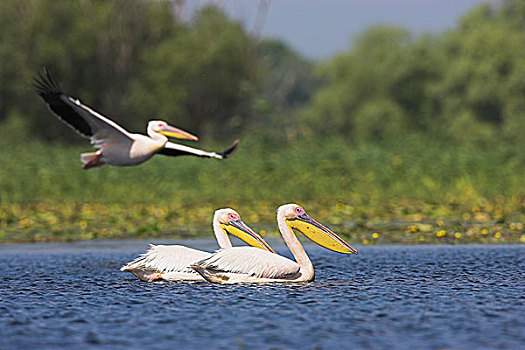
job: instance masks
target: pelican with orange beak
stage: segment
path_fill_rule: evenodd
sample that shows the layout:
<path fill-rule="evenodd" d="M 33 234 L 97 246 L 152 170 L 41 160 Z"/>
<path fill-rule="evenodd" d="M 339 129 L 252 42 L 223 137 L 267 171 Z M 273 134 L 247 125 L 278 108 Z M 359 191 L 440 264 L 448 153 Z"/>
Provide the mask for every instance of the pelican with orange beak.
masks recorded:
<path fill-rule="evenodd" d="M 229 148 L 221 153 L 209 152 L 174 143 L 168 141 L 168 137 L 198 141 L 198 137 L 187 132 L 169 125 L 165 121 L 153 120 L 148 123 L 147 132 L 148 136 L 129 132 L 111 120 L 98 113 L 74 98 L 63 93 L 58 83 L 46 69 L 35 80 L 35 87 L 38 93 L 44 100 L 50 109 L 58 118 L 84 138 L 88 138 L 99 151 L 81 154 L 81 160 L 85 169 L 101 166 L 105 164 L 117 166 L 132 166 L 140 164 L 146 161 L 156 154 L 164 155 L 173 157 L 187 155 L 210 158 L 225 159 L 235 150 L 238 144 L 238 140 Z"/>
<path fill-rule="evenodd" d="M 286 204 L 277 209 L 277 221 L 280 232 L 286 244 L 297 261 L 294 261 L 273 253 L 249 247 L 236 247 L 218 252 L 192 265 L 195 270 L 204 278 L 210 282 L 231 284 L 236 283 L 302 282 L 314 280 L 315 275 L 313 266 L 307 254 L 292 230 L 292 228 L 303 234 L 316 243 L 330 250 L 345 254 L 357 254 L 358 252 L 336 234 L 312 218 L 298 204 Z"/>

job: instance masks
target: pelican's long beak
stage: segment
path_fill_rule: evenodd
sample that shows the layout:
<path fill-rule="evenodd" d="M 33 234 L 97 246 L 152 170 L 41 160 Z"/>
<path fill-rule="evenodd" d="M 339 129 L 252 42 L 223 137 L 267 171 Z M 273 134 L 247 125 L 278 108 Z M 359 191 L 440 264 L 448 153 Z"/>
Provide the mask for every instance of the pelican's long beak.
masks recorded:
<path fill-rule="evenodd" d="M 309 215 L 305 213 L 303 214 L 296 217 L 298 218 L 291 220 L 286 220 L 289 226 L 298 230 L 316 243 L 330 250 L 347 254 L 353 253 L 354 254 L 358 254 L 358 252 L 336 234 L 309 216 Z"/>
<path fill-rule="evenodd" d="M 187 139 L 191 140 L 198 141 L 198 137 L 187 132 L 183 130 L 167 125 L 160 129 L 159 133 L 160 133 L 166 136 L 175 138 L 180 139 Z"/>
<path fill-rule="evenodd" d="M 236 220 L 234 221 L 229 221 L 228 224 L 221 225 L 224 230 L 229 233 L 237 237 L 245 242 L 251 246 L 255 247 L 275 253 L 275 252 L 264 240 L 260 235 L 255 232 L 247 225 L 241 220 Z"/>

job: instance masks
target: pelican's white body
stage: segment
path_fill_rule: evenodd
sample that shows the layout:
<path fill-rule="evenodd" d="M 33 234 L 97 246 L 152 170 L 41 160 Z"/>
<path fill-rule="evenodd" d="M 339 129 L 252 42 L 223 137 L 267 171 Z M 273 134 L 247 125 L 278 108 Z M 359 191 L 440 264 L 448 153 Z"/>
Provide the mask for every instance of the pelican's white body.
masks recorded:
<path fill-rule="evenodd" d="M 296 282 L 310 280 L 311 278 L 306 275 L 301 275 L 301 267 L 296 262 L 276 254 L 253 247 L 235 247 L 230 249 L 220 250 L 194 265 L 194 268 L 207 280 L 211 282 L 228 284 L 239 283 L 248 283 L 252 282 L 256 283 L 277 282 Z"/>
<path fill-rule="evenodd" d="M 167 142 L 167 138 L 164 139 L 148 137 L 140 134 L 128 134 L 129 140 L 118 143 L 112 141 L 112 138 L 108 137 L 101 140 L 94 140 L 94 136 L 92 139 L 92 143 L 101 150 L 94 154 L 101 154 L 100 159 L 101 163 L 117 166 L 131 166 L 140 164 L 148 160 L 156 154 L 158 150 L 162 149 Z M 85 153 L 81 155 L 81 159 L 85 164 L 86 156 L 94 155 L 93 153 Z M 91 158 L 87 158 L 88 162 Z M 157 133 L 155 134 L 163 136 Z"/>
<path fill-rule="evenodd" d="M 129 271 L 138 278 L 147 282 L 152 280 L 152 277 L 159 277 L 164 280 L 172 281 L 185 280 L 202 280 L 204 279 L 189 266 L 193 263 L 211 256 L 211 253 L 194 249 L 179 245 L 154 245 L 150 244 L 150 248 L 142 255 L 121 268 L 121 271 Z"/>

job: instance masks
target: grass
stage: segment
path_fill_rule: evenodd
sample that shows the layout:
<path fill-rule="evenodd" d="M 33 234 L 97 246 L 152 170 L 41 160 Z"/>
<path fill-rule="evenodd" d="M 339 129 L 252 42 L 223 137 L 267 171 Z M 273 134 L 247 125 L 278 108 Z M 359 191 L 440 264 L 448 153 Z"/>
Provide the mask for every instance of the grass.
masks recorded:
<path fill-rule="evenodd" d="M 495 144 L 485 148 L 461 147 L 426 141 L 423 148 L 420 140 L 402 140 L 385 145 L 353 145 L 344 139 L 279 141 L 254 136 L 243 139 L 237 153 L 226 161 L 185 157 L 173 159 L 158 156 L 140 166 L 128 168 L 105 167 L 83 171 L 80 166 L 79 153 L 90 150 L 88 144 L 82 147 L 35 143 L 24 145 L 0 141 L 0 242 L 53 241 L 111 238 L 189 237 L 210 235 L 210 222 L 214 209 L 230 206 L 238 210 L 246 223 L 266 234 L 277 235 L 274 221 L 275 210 L 281 204 L 295 202 L 303 205 L 311 215 L 352 241 L 365 244 L 386 243 L 459 243 L 474 242 L 525 243 L 523 223 L 525 210 L 524 153 L 515 147 Z M 225 144 L 200 146 L 209 149 L 221 149 Z"/>

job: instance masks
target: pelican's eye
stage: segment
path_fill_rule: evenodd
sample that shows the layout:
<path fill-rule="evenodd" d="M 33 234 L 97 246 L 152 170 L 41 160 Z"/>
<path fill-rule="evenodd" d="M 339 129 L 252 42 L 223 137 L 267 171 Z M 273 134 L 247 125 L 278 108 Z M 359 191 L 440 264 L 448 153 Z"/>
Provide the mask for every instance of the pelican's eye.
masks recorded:
<path fill-rule="evenodd" d="M 230 221 L 236 221 L 240 219 L 238 215 L 234 214 L 229 214 L 228 217 Z"/>
<path fill-rule="evenodd" d="M 297 207 L 295 210 L 295 211 L 297 215 L 301 215 L 305 214 L 304 208 L 303 210 L 301 207 Z"/>

